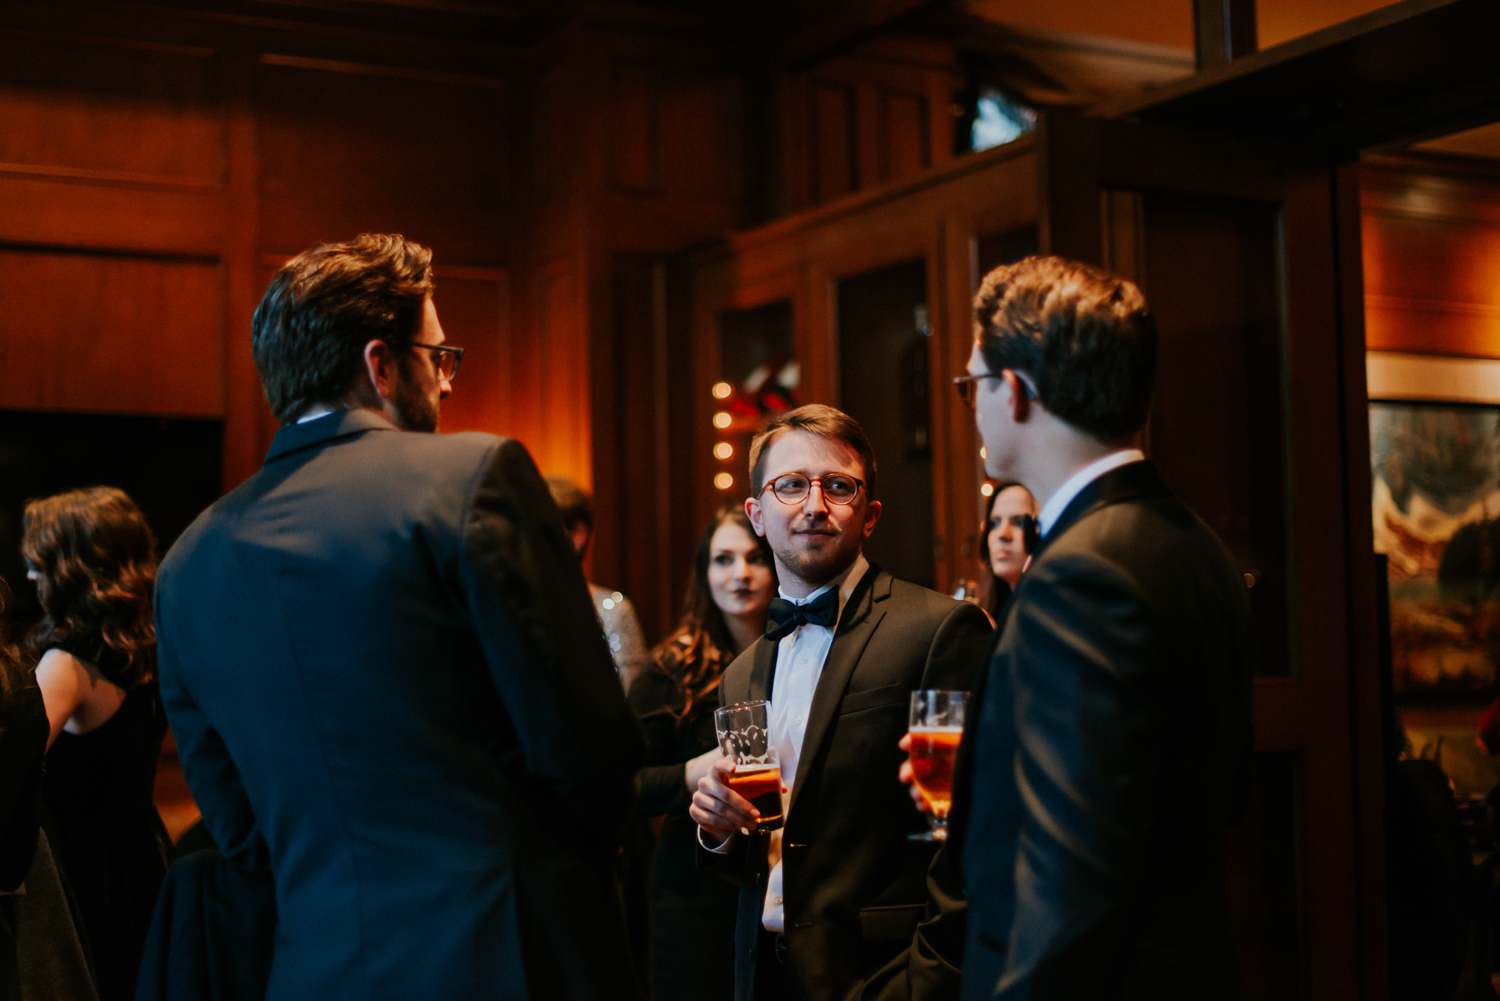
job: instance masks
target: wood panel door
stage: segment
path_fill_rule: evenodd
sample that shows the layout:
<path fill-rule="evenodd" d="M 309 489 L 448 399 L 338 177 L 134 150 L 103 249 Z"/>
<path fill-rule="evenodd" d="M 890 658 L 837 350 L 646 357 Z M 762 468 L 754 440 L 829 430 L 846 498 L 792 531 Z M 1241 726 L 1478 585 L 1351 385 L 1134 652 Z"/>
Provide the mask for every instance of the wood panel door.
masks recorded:
<path fill-rule="evenodd" d="M 1373 650 L 1373 576 L 1369 520 L 1362 320 L 1344 308 L 1350 254 L 1358 283 L 1357 219 L 1352 246 L 1339 226 L 1338 171 L 1321 151 L 1113 120 L 1048 116 L 1039 141 L 1042 249 L 1102 265 L 1140 282 L 1159 321 L 1158 377 L 1145 445 L 1169 484 L 1223 539 L 1245 575 L 1258 626 L 1254 703 L 1257 759 L 1252 807 L 1233 834 L 1229 867 L 1242 966 L 1253 997 L 1261 999 L 1384 997 L 1379 744 L 1360 740 L 1378 731 L 1378 700 L 1365 697 L 1378 684 Z"/>

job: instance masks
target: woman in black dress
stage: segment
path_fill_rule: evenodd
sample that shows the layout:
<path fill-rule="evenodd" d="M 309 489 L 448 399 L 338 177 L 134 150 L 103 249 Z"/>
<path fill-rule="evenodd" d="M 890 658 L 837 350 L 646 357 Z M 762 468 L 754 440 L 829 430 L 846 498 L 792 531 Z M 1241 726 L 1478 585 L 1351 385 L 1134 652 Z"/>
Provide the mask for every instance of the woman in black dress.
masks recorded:
<path fill-rule="evenodd" d="M 640 719 L 647 739 L 647 766 L 638 775 L 637 813 L 642 816 L 665 815 L 653 857 L 650 880 L 651 990 L 656 1001 L 714 1001 L 733 998 L 733 940 L 739 890 L 722 879 L 695 867 L 696 825 L 686 816 L 693 788 L 719 753 L 714 724 L 718 685 L 725 667 L 764 631 L 767 609 L 777 587 L 770 546 L 754 533 L 741 507 L 727 506 L 718 512 L 701 536 L 680 628 L 654 649 L 651 664 L 631 685 L 628 700 Z"/>
<path fill-rule="evenodd" d="M 29 651 L 40 658 L 35 670 L 50 726 L 43 797 L 49 816 L 48 837 L 75 893 L 91 949 L 100 1001 L 127 1001 L 133 997 L 139 964 L 171 846 L 152 799 L 156 765 L 167 726 L 155 679 L 156 653 L 151 600 L 156 566 L 154 538 L 140 510 L 121 490 L 97 487 L 29 502 L 24 513 L 22 549 L 45 616 L 26 638 Z"/>

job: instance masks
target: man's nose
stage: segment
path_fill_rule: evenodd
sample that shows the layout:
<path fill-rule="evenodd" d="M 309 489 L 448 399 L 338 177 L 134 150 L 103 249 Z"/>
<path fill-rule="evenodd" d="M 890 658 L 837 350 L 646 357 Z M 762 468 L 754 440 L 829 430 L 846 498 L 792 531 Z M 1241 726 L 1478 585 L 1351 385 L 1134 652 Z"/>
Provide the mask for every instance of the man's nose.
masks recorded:
<path fill-rule="evenodd" d="M 824 496 L 821 483 L 810 483 L 808 494 L 802 505 L 804 513 L 815 517 L 820 515 L 826 517 L 828 513 L 828 505 Z"/>

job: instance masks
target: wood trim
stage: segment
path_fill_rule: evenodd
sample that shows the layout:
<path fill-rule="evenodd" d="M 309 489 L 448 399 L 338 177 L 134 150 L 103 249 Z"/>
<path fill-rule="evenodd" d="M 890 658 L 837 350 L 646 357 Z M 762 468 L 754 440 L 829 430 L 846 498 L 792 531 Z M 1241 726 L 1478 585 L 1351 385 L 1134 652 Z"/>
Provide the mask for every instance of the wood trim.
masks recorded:
<path fill-rule="evenodd" d="M 504 79 L 478 75 L 424 70 L 390 65 L 361 63 L 269 53 L 261 53 L 259 61 L 263 65 L 296 68 L 374 77 L 381 77 L 501 90 L 508 86 Z"/>
<path fill-rule="evenodd" d="M 128 172 L 58 166 L 9 163 L 0 163 L 0 177 L 39 178 L 65 182 L 80 182 L 167 191 L 200 192 L 220 192 L 226 186 L 222 180 L 211 180 L 175 175 L 141 174 Z"/>

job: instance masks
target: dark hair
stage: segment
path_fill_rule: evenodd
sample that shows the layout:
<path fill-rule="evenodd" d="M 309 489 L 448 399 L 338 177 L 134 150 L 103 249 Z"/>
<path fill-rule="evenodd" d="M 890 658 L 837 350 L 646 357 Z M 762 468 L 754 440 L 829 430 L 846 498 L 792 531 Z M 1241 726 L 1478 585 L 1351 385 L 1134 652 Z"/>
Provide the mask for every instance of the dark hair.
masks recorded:
<path fill-rule="evenodd" d="M 34 657 L 55 646 L 97 667 L 107 680 L 127 690 L 155 677 L 156 641 L 152 617 L 152 597 L 156 570 L 155 539 L 141 511 L 124 492 L 112 487 L 94 487 L 27 502 L 24 510 L 22 552 L 29 566 L 38 573 L 37 594 L 45 616 L 28 634 L 25 645 Z"/>
<path fill-rule="evenodd" d="M 1156 328 L 1144 296 L 1134 284 L 1099 269 L 1059 257 L 1035 256 L 992 270 L 983 281 L 974 303 L 976 339 L 991 373 L 1009 369 L 1024 373 L 1032 380 L 1041 404 L 1052 414 L 1103 442 L 1131 434 L 1144 426 L 1148 413 L 1155 374 Z"/>
<path fill-rule="evenodd" d="M 561 513 L 564 527 L 569 530 L 581 523 L 592 531 L 593 525 L 592 507 L 590 498 L 574 481 L 560 476 L 548 476 L 546 482 L 553 500 Z"/>
<path fill-rule="evenodd" d="M 770 568 L 774 580 L 776 576 L 773 554 L 766 539 L 756 535 L 741 504 L 728 503 L 719 509 L 701 533 L 684 601 L 684 611 L 677 630 L 652 650 L 653 667 L 673 680 L 684 695 L 684 703 L 677 715 L 680 725 L 692 717 L 694 710 L 719 685 L 723 672 L 736 656 L 734 645 L 722 611 L 714 600 L 708 581 L 712 539 L 719 528 L 726 523 L 739 525 L 756 541 Z"/>
<path fill-rule="evenodd" d="M 865 492 L 868 500 L 876 497 L 877 468 L 873 448 L 865 431 L 855 419 L 835 408 L 819 404 L 809 404 L 776 416 L 753 438 L 748 455 L 752 495 L 758 497 L 765 486 L 764 467 L 771 446 L 779 438 L 792 431 L 804 431 L 840 442 L 857 453 L 864 467 Z"/>
<path fill-rule="evenodd" d="M 1020 481 L 1001 481 L 994 484 L 992 495 L 986 499 L 985 510 L 978 547 L 982 571 L 979 578 L 979 594 L 981 606 L 990 614 L 992 620 L 999 624 L 999 616 L 1012 590 L 1010 583 L 994 573 L 988 542 L 992 528 L 994 504 L 1005 490 L 1018 487 L 1031 493 Z"/>
<path fill-rule="evenodd" d="M 336 405 L 344 403 L 357 388 L 365 344 L 379 338 L 400 347 L 412 341 L 420 330 L 425 301 L 433 292 L 431 251 L 398 235 L 364 234 L 348 242 L 319 245 L 291 259 L 273 278 L 252 319 L 252 351 L 272 412 L 286 426 L 312 404 Z"/>

